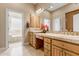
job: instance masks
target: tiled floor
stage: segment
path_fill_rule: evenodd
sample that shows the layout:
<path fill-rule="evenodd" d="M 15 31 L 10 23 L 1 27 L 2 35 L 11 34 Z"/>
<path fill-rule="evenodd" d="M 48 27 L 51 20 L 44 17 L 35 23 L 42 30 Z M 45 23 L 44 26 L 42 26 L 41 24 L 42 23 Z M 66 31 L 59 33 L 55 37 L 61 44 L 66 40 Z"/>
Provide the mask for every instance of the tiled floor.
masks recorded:
<path fill-rule="evenodd" d="M 11 44 L 9 48 L 5 50 L 2 51 L 4 52 L 0 53 L 1 56 L 44 56 L 44 54 L 42 50 L 38 49 L 36 49 L 28 45 L 26 46 L 22 46 L 22 43 L 20 41 L 19 43 Z"/>

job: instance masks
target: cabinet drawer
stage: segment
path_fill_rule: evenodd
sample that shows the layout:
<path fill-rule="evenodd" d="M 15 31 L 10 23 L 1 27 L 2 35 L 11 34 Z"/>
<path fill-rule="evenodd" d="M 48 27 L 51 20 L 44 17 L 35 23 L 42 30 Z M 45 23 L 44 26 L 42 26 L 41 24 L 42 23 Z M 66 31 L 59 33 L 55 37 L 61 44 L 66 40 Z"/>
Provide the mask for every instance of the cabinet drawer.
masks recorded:
<path fill-rule="evenodd" d="M 79 46 L 77 45 L 76 45 L 69 43 L 64 42 L 64 44 L 63 48 L 64 48 L 71 51 L 75 52 L 79 54 Z"/>
<path fill-rule="evenodd" d="M 47 38 L 44 38 L 44 41 L 50 43 L 51 43 L 51 39 Z"/>
<path fill-rule="evenodd" d="M 35 40 L 35 37 L 32 37 L 33 40 Z"/>
<path fill-rule="evenodd" d="M 34 40 L 33 43 L 36 43 Z"/>
<path fill-rule="evenodd" d="M 32 40 L 33 38 L 31 36 L 29 40 Z"/>
<path fill-rule="evenodd" d="M 52 40 L 52 44 L 57 45 L 55 46 L 63 47 L 63 42 L 55 40 Z"/>
<path fill-rule="evenodd" d="M 33 39 L 33 42 L 36 42 L 36 39 Z"/>
<path fill-rule="evenodd" d="M 44 42 L 44 48 L 48 49 L 49 51 L 51 48 L 51 44 Z"/>
<path fill-rule="evenodd" d="M 33 43 L 31 40 L 30 42 L 31 46 Z"/>
<path fill-rule="evenodd" d="M 72 52 L 64 50 L 63 52 L 63 56 L 77 56 L 79 55 Z"/>
<path fill-rule="evenodd" d="M 33 47 L 36 48 L 36 44 L 33 43 Z"/>
<path fill-rule="evenodd" d="M 34 35 L 32 34 L 34 33 L 29 33 L 30 36 Z"/>
<path fill-rule="evenodd" d="M 62 56 L 63 54 L 62 49 L 58 47 L 54 46 L 52 46 L 52 56 Z"/>
<path fill-rule="evenodd" d="M 49 50 L 45 49 L 44 50 L 44 55 L 47 56 L 51 56 L 51 52 Z"/>
<path fill-rule="evenodd" d="M 29 42 L 33 40 L 29 39 Z"/>

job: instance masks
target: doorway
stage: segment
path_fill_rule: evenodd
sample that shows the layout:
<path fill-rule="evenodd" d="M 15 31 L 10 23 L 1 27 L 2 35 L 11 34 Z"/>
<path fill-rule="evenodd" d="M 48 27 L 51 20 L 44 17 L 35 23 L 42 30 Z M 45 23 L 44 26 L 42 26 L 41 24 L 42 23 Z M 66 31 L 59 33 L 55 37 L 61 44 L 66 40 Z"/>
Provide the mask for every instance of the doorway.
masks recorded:
<path fill-rule="evenodd" d="M 6 46 L 8 47 L 12 44 L 20 42 L 23 43 L 23 13 L 11 10 L 7 10 L 6 17 L 7 18 L 6 23 Z"/>

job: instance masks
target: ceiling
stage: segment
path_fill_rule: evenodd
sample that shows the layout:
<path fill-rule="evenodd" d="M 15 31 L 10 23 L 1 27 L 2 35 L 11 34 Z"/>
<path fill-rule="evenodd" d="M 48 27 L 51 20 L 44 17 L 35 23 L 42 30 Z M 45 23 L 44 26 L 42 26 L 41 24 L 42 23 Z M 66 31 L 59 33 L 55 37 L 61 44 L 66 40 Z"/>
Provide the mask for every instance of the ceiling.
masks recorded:
<path fill-rule="evenodd" d="M 53 3 L 48 5 L 50 6 L 46 9 L 49 11 L 53 11 L 58 9 L 68 4 L 69 3 Z M 52 8 L 49 7 L 52 6 Z"/>
<path fill-rule="evenodd" d="M 35 7 L 35 5 L 41 8 L 43 8 L 50 12 L 51 12 L 62 7 L 66 5 L 68 5 L 68 3 L 32 3 L 32 5 L 34 5 Z M 51 5 L 53 8 L 50 8 Z"/>

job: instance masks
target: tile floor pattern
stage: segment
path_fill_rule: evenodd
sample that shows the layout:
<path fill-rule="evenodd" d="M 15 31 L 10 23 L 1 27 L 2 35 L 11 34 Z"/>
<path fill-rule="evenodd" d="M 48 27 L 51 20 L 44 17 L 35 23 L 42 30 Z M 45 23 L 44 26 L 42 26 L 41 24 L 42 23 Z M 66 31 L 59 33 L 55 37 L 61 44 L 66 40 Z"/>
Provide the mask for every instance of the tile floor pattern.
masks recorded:
<path fill-rule="evenodd" d="M 24 46 L 23 47 L 21 42 L 18 43 L 12 44 L 11 44 L 9 48 L 5 50 L 3 50 L 0 54 L 0 56 L 44 56 L 44 54 L 42 50 L 38 49 L 36 49 L 30 46 L 31 45 Z"/>

